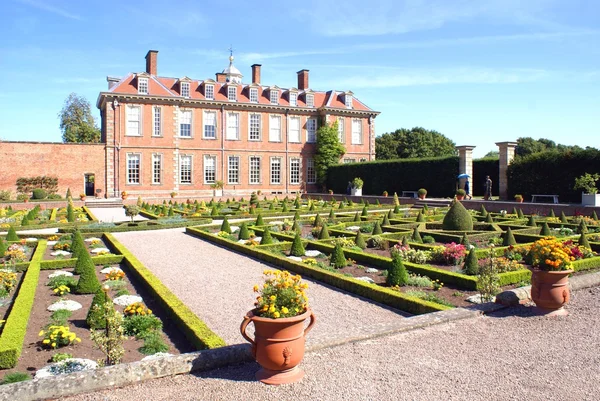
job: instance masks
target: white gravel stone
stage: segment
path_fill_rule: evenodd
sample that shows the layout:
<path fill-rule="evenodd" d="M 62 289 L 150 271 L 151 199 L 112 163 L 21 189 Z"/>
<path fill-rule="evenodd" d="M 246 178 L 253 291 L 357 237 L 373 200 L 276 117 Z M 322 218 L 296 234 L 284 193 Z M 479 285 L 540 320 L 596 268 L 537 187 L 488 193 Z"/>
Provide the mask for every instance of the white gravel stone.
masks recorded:
<path fill-rule="evenodd" d="M 95 248 L 91 250 L 91 253 L 94 254 L 102 253 L 107 252 L 105 253 L 110 253 L 110 250 L 107 248 L 102 247 L 100 248 Z"/>
<path fill-rule="evenodd" d="M 366 268 L 365 272 L 368 273 L 374 274 L 379 272 L 379 270 L 375 268 Z"/>
<path fill-rule="evenodd" d="M 359 231 L 360 229 L 360 227 L 358 226 L 350 226 L 345 228 L 347 229 L 345 230 L 354 231 Z"/>
<path fill-rule="evenodd" d="M 372 278 L 365 276 L 363 277 L 359 277 L 355 279 L 359 280 L 364 281 L 368 283 L 374 284 L 375 282 Z"/>
<path fill-rule="evenodd" d="M 476 304 L 480 304 L 482 303 L 481 294 L 477 294 L 470 296 L 467 298 L 466 299 L 467 302 L 470 302 Z M 490 302 L 495 302 L 496 297 L 494 296 Z"/>
<path fill-rule="evenodd" d="M 114 298 L 113 303 L 117 305 L 124 306 L 128 306 L 134 303 L 143 301 L 141 297 L 140 296 L 132 295 L 123 295 L 118 297 Z"/>
<path fill-rule="evenodd" d="M 51 251 L 51 256 L 70 256 L 71 254 L 72 253 L 62 250 L 57 250 L 52 252 Z"/>
<path fill-rule="evenodd" d="M 90 243 L 96 241 L 101 241 L 101 239 L 96 237 L 91 237 L 86 239 L 83 241 Z"/>
<path fill-rule="evenodd" d="M 26 238 L 26 242 L 36 242 L 39 240 L 36 238 L 30 237 L 32 238 Z"/>
<path fill-rule="evenodd" d="M 287 256 L 287 258 L 298 262 L 302 262 L 302 258 L 301 257 L 293 256 Z"/>
<path fill-rule="evenodd" d="M 69 277 L 73 276 L 73 273 L 66 271 L 56 271 L 56 272 L 49 274 L 48 278 L 51 279 L 53 278 L 62 276 Z"/>
<path fill-rule="evenodd" d="M 59 310 L 65 310 L 74 311 L 78 310 L 82 308 L 81 304 L 75 301 L 69 300 L 62 300 L 50 305 L 47 309 L 47 310 L 53 312 Z"/>
<path fill-rule="evenodd" d="M 112 266 L 105 268 L 100 271 L 100 273 L 104 274 L 108 274 L 114 271 L 115 272 L 120 272 L 123 270 L 119 267 L 115 266 Z"/>
<path fill-rule="evenodd" d="M 240 227 L 236 226 L 230 226 L 231 232 L 234 233 L 238 231 L 239 231 Z"/>
<path fill-rule="evenodd" d="M 236 242 L 239 244 L 246 244 L 247 240 L 241 239 Z"/>
<path fill-rule="evenodd" d="M 63 361 L 48 365 L 36 371 L 35 376 L 36 379 L 55 376 L 71 373 L 97 369 L 99 365 L 94 361 L 89 359 L 75 358 L 70 358 Z"/>
<path fill-rule="evenodd" d="M 285 223 L 282 221 L 276 221 L 278 220 L 269 222 L 270 225 L 281 225 Z"/>
<path fill-rule="evenodd" d="M 306 250 L 305 252 L 305 256 L 310 257 L 317 257 L 322 254 L 321 253 L 321 252 L 317 250 Z"/>
<path fill-rule="evenodd" d="M 59 242 L 57 241 L 47 241 L 47 246 L 50 247 L 56 244 L 57 243 Z"/>

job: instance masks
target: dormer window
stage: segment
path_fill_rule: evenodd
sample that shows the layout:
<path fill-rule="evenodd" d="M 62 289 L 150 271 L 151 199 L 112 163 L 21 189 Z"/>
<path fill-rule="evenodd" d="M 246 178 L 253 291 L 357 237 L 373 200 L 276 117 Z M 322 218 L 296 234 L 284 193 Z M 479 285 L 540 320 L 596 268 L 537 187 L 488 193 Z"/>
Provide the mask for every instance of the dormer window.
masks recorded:
<path fill-rule="evenodd" d="M 312 94 L 307 94 L 306 97 L 306 106 L 309 107 L 314 107 L 314 95 Z"/>
<path fill-rule="evenodd" d="M 148 78 L 139 78 L 138 76 L 138 93 L 141 94 L 148 94 Z"/>
<path fill-rule="evenodd" d="M 290 106 L 292 106 L 296 107 L 297 105 L 297 93 L 295 92 L 290 92 L 289 95 L 289 102 Z"/>
<path fill-rule="evenodd" d="M 270 92 L 270 103 L 273 104 L 277 105 L 278 104 L 279 96 L 279 91 L 275 89 L 271 89 Z"/>
<path fill-rule="evenodd" d="M 257 103 L 258 103 L 258 89 L 256 88 L 250 88 L 249 93 L 249 98 L 250 102 Z"/>
<path fill-rule="evenodd" d="M 205 98 L 208 100 L 214 100 L 214 85 L 210 84 L 211 85 L 207 84 L 206 86 L 205 84 Z"/>
<path fill-rule="evenodd" d="M 344 98 L 345 100 L 345 104 L 346 108 L 352 108 L 353 102 L 353 98 L 352 93 L 345 93 Z"/>
<path fill-rule="evenodd" d="M 188 82 L 181 82 L 181 96 L 186 98 L 190 97 L 190 83 Z"/>
<path fill-rule="evenodd" d="M 237 101 L 237 88 L 234 86 L 229 86 L 228 89 L 228 100 L 231 101 Z"/>

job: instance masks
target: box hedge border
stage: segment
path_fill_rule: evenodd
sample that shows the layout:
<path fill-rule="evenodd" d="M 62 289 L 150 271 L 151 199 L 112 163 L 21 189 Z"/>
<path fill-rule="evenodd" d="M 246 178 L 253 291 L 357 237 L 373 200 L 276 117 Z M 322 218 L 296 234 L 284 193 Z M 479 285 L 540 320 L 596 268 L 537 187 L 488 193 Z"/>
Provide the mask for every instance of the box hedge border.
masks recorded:
<path fill-rule="evenodd" d="M 70 258 L 68 259 L 44 260 L 41 263 L 41 270 L 53 270 L 74 267 L 78 258 Z M 123 255 L 108 255 L 104 256 L 96 256 L 91 258 L 94 264 L 94 265 L 98 265 L 115 264 L 121 263 L 124 258 Z"/>
<path fill-rule="evenodd" d="M 16 366 L 21 353 L 29 319 L 34 300 L 35 295 L 39 280 L 42 259 L 47 245 L 46 241 L 40 241 L 37 247 L 27 270 L 24 276 L 11 310 L 9 314 L 0 337 L 0 368 L 7 369 Z"/>
<path fill-rule="evenodd" d="M 173 320 L 191 343 L 198 349 L 209 349 L 221 347 L 226 345 L 225 341 L 216 334 L 174 294 L 148 269 L 124 246 L 112 235 L 108 233 L 103 236 L 103 240 L 115 251 L 123 255 L 123 265 L 130 270 L 141 283 L 146 286 L 150 293 L 163 309 Z"/>

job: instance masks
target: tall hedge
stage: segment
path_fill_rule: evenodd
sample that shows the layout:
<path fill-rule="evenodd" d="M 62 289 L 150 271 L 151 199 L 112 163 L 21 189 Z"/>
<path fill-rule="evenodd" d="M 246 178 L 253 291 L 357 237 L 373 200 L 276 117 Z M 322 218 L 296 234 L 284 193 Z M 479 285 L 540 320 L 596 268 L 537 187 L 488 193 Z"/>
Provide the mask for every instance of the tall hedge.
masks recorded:
<path fill-rule="evenodd" d="M 409 159 L 387 160 L 345 164 L 341 164 L 329 167 L 327 175 L 327 188 L 333 189 L 337 193 L 345 193 L 347 183 L 357 177 L 362 177 L 364 181 L 363 194 L 379 195 L 385 190 L 389 192 L 416 191 L 420 188 L 427 188 L 429 197 L 448 197 L 454 194 L 456 186 L 456 177 L 458 173 L 458 157 Z"/>
<path fill-rule="evenodd" d="M 489 175 L 492 180 L 492 193 L 494 196 L 498 196 L 499 190 L 499 159 L 496 157 L 487 157 L 484 158 L 473 160 L 473 176 L 470 180 L 470 187 L 471 195 L 476 196 L 483 196 L 485 188 L 484 186 L 486 178 Z"/>
<path fill-rule="evenodd" d="M 509 166 L 507 174 L 508 180 L 508 198 L 512 199 L 515 194 L 521 194 L 528 200 L 532 194 L 557 194 L 561 203 L 566 202 L 581 203 L 581 191 L 573 189 L 575 179 L 585 173 L 600 173 L 600 150 L 590 148 L 586 150 L 561 152 L 557 151 L 550 151 L 532 154 L 528 156 L 516 158 Z"/>

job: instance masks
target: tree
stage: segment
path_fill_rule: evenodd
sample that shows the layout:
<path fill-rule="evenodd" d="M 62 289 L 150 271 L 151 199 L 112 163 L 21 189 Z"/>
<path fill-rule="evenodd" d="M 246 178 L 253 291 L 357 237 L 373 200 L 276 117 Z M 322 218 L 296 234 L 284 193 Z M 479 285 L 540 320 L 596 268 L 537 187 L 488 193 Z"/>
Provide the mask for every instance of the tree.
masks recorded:
<path fill-rule="evenodd" d="M 493 151 L 489 151 L 486 155 L 485 153 L 484 158 L 498 158 L 499 156 L 499 151 L 495 150 L 491 150 Z"/>
<path fill-rule="evenodd" d="M 136 205 L 129 205 L 125 206 L 125 215 L 131 218 L 131 223 L 135 222 L 134 221 L 134 217 L 138 215 L 140 210 L 139 211 L 139 207 Z"/>
<path fill-rule="evenodd" d="M 60 126 L 63 136 L 63 142 L 78 143 L 96 143 L 100 142 L 101 135 L 95 119 L 92 114 L 90 103 L 83 97 L 79 96 L 75 93 L 71 93 L 66 100 L 64 106 L 59 114 L 60 122 Z"/>
<path fill-rule="evenodd" d="M 536 153 L 551 151 L 565 152 L 570 151 L 579 151 L 584 149 L 576 145 L 573 146 L 569 145 L 557 144 L 553 141 L 545 138 L 535 139 L 531 137 L 522 137 L 517 139 L 517 145 L 514 153 L 518 156 L 527 156 Z"/>
<path fill-rule="evenodd" d="M 455 143 L 440 133 L 434 130 L 427 130 L 421 127 L 415 127 L 409 130 L 402 128 L 390 133 L 386 133 L 376 138 L 376 158 L 382 160 L 388 159 L 407 158 L 438 157 L 441 156 L 452 156 L 456 154 Z"/>
<path fill-rule="evenodd" d="M 318 183 L 324 185 L 326 181 L 327 173 L 328 168 L 333 165 L 338 164 L 340 159 L 345 152 L 344 146 L 339 142 L 338 133 L 338 125 L 337 121 L 332 124 L 324 123 L 317 131 L 317 136 L 315 158 L 315 167 Z"/>

